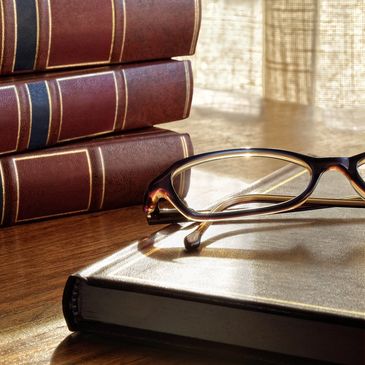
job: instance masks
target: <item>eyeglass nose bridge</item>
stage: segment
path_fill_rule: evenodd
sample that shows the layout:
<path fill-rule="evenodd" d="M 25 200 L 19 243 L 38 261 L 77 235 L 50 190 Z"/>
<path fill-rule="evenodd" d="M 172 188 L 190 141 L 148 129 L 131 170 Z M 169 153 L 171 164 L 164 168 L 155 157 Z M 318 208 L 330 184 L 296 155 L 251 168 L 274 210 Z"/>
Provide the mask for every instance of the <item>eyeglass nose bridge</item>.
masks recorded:
<path fill-rule="evenodd" d="M 357 162 L 351 158 L 345 157 L 331 157 L 329 158 L 317 158 L 315 164 L 313 168 L 313 175 L 317 177 L 315 179 L 317 183 L 322 174 L 328 171 L 336 171 L 344 175 L 358 194 L 365 199 L 365 192 L 364 185 L 357 176 Z"/>
<path fill-rule="evenodd" d="M 317 170 L 321 171 L 322 173 L 326 171 L 333 170 L 343 173 L 348 174 L 352 166 L 351 167 L 351 162 L 350 158 L 344 157 L 326 157 L 324 158 L 318 158 L 316 159 L 316 163 L 315 165 Z"/>

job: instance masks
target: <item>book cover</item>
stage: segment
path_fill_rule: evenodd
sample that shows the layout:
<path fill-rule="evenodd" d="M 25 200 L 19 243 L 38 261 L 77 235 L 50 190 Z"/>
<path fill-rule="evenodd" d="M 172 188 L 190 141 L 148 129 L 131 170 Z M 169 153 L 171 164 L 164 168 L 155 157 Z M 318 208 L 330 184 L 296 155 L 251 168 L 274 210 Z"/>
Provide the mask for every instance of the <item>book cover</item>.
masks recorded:
<path fill-rule="evenodd" d="M 200 0 L 190 0 L 169 1 L 163 0 L 45 0 L 2 0 L 0 4 L 0 74 L 53 70 L 62 68 L 98 65 L 167 58 L 193 54 L 196 46 L 200 24 Z"/>
<path fill-rule="evenodd" d="M 144 192 L 152 178 L 166 168 L 175 161 L 186 157 L 192 153 L 192 145 L 188 135 L 156 128 L 152 128 L 116 136 L 92 140 L 25 154 L 13 155 L 0 159 L 0 225 L 9 225 L 37 220 L 101 210 L 114 209 L 142 202 Z"/>
<path fill-rule="evenodd" d="M 151 236 L 136 242 L 69 277 L 65 288 L 63 302 L 65 318 L 71 331 L 105 331 L 105 328 L 131 338 L 176 343 L 178 339 L 204 341 L 211 343 L 250 348 L 305 358 L 342 363 L 363 363 L 365 358 L 365 271 L 365 248 L 363 236 L 364 209 L 332 208 L 243 219 L 239 221 L 212 225 L 204 235 L 201 250 L 190 252 L 184 250 L 183 238 L 195 228 L 195 224 L 171 225 Z M 293 183 L 301 177 L 294 171 L 284 170 L 260 181 L 252 191 L 260 187 L 272 192 L 281 190 L 287 182 Z M 338 174 L 330 172 L 323 179 L 318 194 L 327 194 L 330 186 L 338 194 L 348 195 L 346 182 L 338 178 Z"/>
<path fill-rule="evenodd" d="M 0 155 L 36 149 L 78 139 L 151 126 L 158 124 L 187 118 L 190 111 L 193 89 L 193 81 L 190 61 L 168 61 L 105 67 L 101 68 L 13 77 L 7 77 L 0 80 L 0 107 L 1 111 L 0 126 Z"/>

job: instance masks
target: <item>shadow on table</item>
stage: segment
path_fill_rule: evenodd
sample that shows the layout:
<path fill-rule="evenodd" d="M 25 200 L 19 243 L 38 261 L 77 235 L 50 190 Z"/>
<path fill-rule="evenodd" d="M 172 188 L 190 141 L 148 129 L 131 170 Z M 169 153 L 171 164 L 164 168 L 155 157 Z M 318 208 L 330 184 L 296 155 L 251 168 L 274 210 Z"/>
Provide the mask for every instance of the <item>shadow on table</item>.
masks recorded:
<path fill-rule="evenodd" d="M 162 364 L 167 364 L 216 365 L 224 363 L 227 364 L 239 364 L 234 359 L 225 361 L 222 358 L 216 359 L 205 353 L 192 353 L 174 348 L 160 348 L 142 344 L 138 344 L 130 342 L 116 336 L 111 336 L 78 332 L 70 335 L 63 340 L 57 347 L 52 356 L 51 364 L 55 365 L 64 364 Z M 267 364 L 267 362 L 255 361 L 247 364 Z"/>
<path fill-rule="evenodd" d="M 219 351 L 211 347 L 202 347 L 199 351 L 195 350 L 184 350 L 173 345 L 156 346 L 151 345 L 132 343 L 120 337 L 97 334 L 83 333 L 78 332 L 70 335 L 63 340 L 58 346 L 54 352 L 50 363 L 54 365 L 67 364 L 127 364 L 140 365 L 144 364 L 148 365 L 152 364 L 167 365 L 236 365 L 240 364 L 251 365 L 271 365 L 275 364 L 288 365 L 294 363 L 301 365 L 308 364 L 308 360 L 243 348 L 234 352 L 226 351 Z M 311 361 L 310 364 L 324 364 L 320 362 Z"/>

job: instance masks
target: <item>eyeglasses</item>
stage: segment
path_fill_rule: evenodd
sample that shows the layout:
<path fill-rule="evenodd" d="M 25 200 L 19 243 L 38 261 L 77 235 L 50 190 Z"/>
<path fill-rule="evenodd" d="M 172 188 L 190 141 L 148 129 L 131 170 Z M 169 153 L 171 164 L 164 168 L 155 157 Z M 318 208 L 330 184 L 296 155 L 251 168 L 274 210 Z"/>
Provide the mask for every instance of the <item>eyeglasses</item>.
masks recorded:
<path fill-rule="evenodd" d="M 149 224 L 164 223 L 176 223 L 186 221 L 200 222 L 197 228 L 185 237 L 184 244 L 187 250 L 199 247 L 202 235 L 213 222 L 229 221 L 244 217 L 293 211 L 337 207 L 365 207 L 365 153 L 349 157 L 320 158 L 283 150 L 259 148 L 241 148 L 205 153 L 186 158 L 175 163 L 151 183 L 145 195 L 144 209 Z M 343 174 L 347 178 L 358 195 L 344 198 L 329 198 L 311 197 L 319 179 L 323 173 L 330 170 L 335 170 Z M 258 173 L 265 174 L 274 168 L 276 172 L 258 181 L 255 179 Z M 268 188 L 267 182 L 274 178 L 280 182 Z M 290 172 L 291 178 L 279 180 L 279 176 L 286 176 Z M 166 200 L 172 207 L 164 207 Z"/>

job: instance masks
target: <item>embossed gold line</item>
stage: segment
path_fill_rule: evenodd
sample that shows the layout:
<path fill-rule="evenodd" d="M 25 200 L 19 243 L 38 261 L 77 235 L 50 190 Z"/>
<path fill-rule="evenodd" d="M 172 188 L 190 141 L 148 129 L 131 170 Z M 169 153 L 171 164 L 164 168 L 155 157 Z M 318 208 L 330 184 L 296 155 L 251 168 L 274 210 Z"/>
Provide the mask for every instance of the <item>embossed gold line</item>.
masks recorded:
<path fill-rule="evenodd" d="M 108 130 L 110 131 L 105 131 L 87 135 L 84 136 L 88 137 L 92 137 L 95 136 L 104 135 L 107 133 L 113 132 L 113 130 Z M 139 131 L 141 132 L 130 134 L 127 135 L 129 136 L 133 136 L 137 135 L 141 136 L 143 134 L 144 136 L 147 135 L 153 134 L 153 132 L 145 132 Z M 80 139 L 80 137 L 75 137 L 73 138 L 58 140 L 58 142 L 63 142 L 70 141 L 78 139 Z M 105 139 L 111 139 L 115 137 L 113 136 L 109 136 L 111 137 L 105 137 Z M 3 152 L 5 153 L 14 152 L 12 151 L 6 151 L 8 152 Z M 125 136 L 121 136 L 121 138 L 123 137 Z M 0 154 L 1 156 L 1 152 Z"/>
<path fill-rule="evenodd" d="M 15 66 L 17 49 L 17 15 L 16 4 L 16 0 L 13 0 L 14 19 L 14 53 L 12 66 L 11 70 L 13 73 Z"/>
<path fill-rule="evenodd" d="M 16 87 L 17 86 L 13 86 L 14 88 L 17 102 L 18 118 L 18 128 L 17 139 L 15 151 L 19 150 L 18 149 L 20 137 L 21 129 L 21 108 L 19 96 L 18 91 Z"/>
<path fill-rule="evenodd" d="M 5 209 L 5 185 L 4 174 L 1 162 L 0 163 L 0 173 L 1 177 L 2 191 L 2 213 L 0 225 L 2 225 L 4 221 Z"/>
<path fill-rule="evenodd" d="M 110 62 L 112 57 L 113 49 L 114 51 L 115 32 L 115 7 L 114 0 L 111 0 L 112 10 L 112 39 L 111 44 L 109 57 L 108 61 Z"/>
<path fill-rule="evenodd" d="M 114 129 L 110 129 L 112 130 L 107 130 L 100 132 L 89 134 L 83 134 L 82 137 L 78 136 L 79 137 L 66 138 L 62 139 L 58 139 L 57 142 L 65 142 L 69 141 L 78 140 L 81 138 L 88 137 L 92 137 L 104 135 L 108 133 L 114 132 Z"/>
<path fill-rule="evenodd" d="M 16 159 L 13 159 L 12 161 L 13 163 L 15 175 L 16 191 L 17 196 L 16 197 L 16 207 L 15 222 L 18 222 L 19 204 L 19 195 L 20 197 L 19 188 L 19 177 L 17 168 L 16 163 Z"/>
<path fill-rule="evenodd" d="M 1 16 L 1 29 L 2 33 L 1 44 L 0 65 L 0 73 L 1 73 L 3 65 L 4 57 L 5 37 L 5 22 L 4 11 L 3 0 L 0 0 Z"/>
<path fill-rule="evenodd" d="M 98 147 L 98 149 L 101 161 L 102 173 L 102 177 L 103 181 L 102 186 L 102 196 L 100 204 L 99 209 L 102 209 L 103 208 L 105 193 L 105 180 L 106 182 L 105 170 L 104 159 L 102 151 L 100 147 Z"/>
<path fill-rule="evenodd" d="M 49 37 L 48 42 L 48 46 L 46 64 L 46 68 L 49 68 L 49 63 L 51 47 L 52 28 L 52 14 L 51 9 L 50 0 L 47 0 L 48 8 L 49 26 L 48 35 Z"/>
<path fill-rule="evenodd" d="M 89 152 L 88 150 L 85 150 L 87 157 L 89 171 L 89 175 L 90 179 L 89 186 L 90 191 L 89 192 L 89 201 L 87 211 L 91 210 L 90 209 L 92 197 L 92 170 L 90 157 Z"/>
<path fill-rule="evenodd" d="M 60 139 L 61 131 L 62 127 L 63 115 L 63 103 L 61 87 L 60 86 L 59 81 L 60 80 L 56 79 L 56 83 L 59 94 L 60 102 L 60 123 L 57 138 L 57 143 Z"/>
<path fill-rule="evenodd" d="M 199 5 L 200 0 L 195 0 L 195 4 L 194 21 L 194 26 L 193 35 L 191 43 L 190 50 L 189 54 L 193 54 L 197 40 L 198 30 L 199 30 L 200 12 L 200 3 Z"/>
<path fill-rule="evenodd" d="M 122 126 L 122 130 L 125 129 L 126 122 L 128 110 L 128 104 L 129 100 L 128 89 L 127 77 L 126 76 L 125 70 L 122 70 L 123 77 L 125 86 L 125 108 L 123 120 Z"/>
<path fill-rule="evenodd" d="M 120 63 L 123 59 L 124 49 L 125 45 L 126 33 L 127 18 L 126 13 L 126 7 L 125 0 L 122 0 L 123 8 L 123 30 L 122 41 L 120 57 L 120 59 L 119 57 Z"/>
<path fill-rule="evenodd" d="M 181 137 L 184 148 L 184 158 L 190 157 L 189 156 L 189 150 L 187 145 L 186 138 L 183 136 Z"/>
<path fill-rule="evenodd" d="M 263 194 L 266 194 L 287 183 L 302 175 L 307 172 L 309 172 L 306 170 L 304 170 L 290 177 L 283 181 L 282 181 L 274 186 L 273 186 L 269 188 L 265 191 L 264 190 Z"/>
<path fill-rule="evenodd" d="M 116 126 L 118 113 L 119 105 L 119 91 L 116 78 L 115 72 L 112 72 L 113 77 L 114 81 L 115 88 L 116 102 L 115 114 L 113 127 L 113 131 L 115 130 Z"/>
<path fill-rule="evenodd" d="M 185 174 L 184 170 L 181 174 L 180 172 L 180 180 L 179 193 L 180 197 L 182 197 L 184 192 L 185 178 Z M 180 139 L 183 152 L 183 156 L 184 158 L 188 157 L 188 152 L 186 143 L 185 138 L 184 136 L 181 136 Z"/>
<path fill-rule="evenodd" d="M 184 65 L 186 84 L 186 95 L 184 111 L 183 118 L 186 118 L 188 114 L 190 98 L 191 96 L 191 87 L 190 74 L 189 65 L 188 61 L 184 61 Z"/>
<path fill-rule="evenodd" d="M 36 10 L 36 19 L 37 25 L 36 42 L 36 52 L 33 66 L 33 70 L 36 69 L 37 59 L 38 59 L 39 45 L 39 32 L 40 24 L 39 11 L 39 7 L 38 0 L 35 0 Z"/>
<path fill-rule="evenodd" d="M 46 79 L 45 83 L 47 91 L 47 93 L 49 101 L 49 121 L 48 132 L 47 136 L 46 145 L 48 145 L 51 131 L 52 123 L 52 116 L 53 118 L 52 109 L 52 99 L 49 88 L 48 82 Z"/>
<path fill-rule="evenodd" d="M 70 154 L 85 153 L 85 155 L 88 151 L 85 149 L 76 149 L 78 150 L 66 151 L 50 153 L 45 153 L 38 155 L 29 155 L 31 156 L 26 155 L 21 157 L 17 157 L 13 159 L 16 161 L 20 161 L 44 158 L 50 157 L 59 156 Z"/>
<path fill-rule="evenodd" d="M 74 79 L 78 79 L 91 77 L 95 77 L 105 75 L 113 74 L 115 72 L 111 71 L 105 71 L 107 72 L 102 72 L 90 73 L 82 75 L 80 75 L 72 76 L 59 78 L 56 80 L 61 81 L 70 80 Z"/>
<path fill-rule="evenodd" d="M 27 146 L 29 148 L 30 141 L 32 129 L 32 107 L 33 109 L 32 103 L 28 86 L 28 84 L 25 84 L 25 86 L 27 93 L 29 104 L 29 115 L 30 119 L 29 132 Z"/>
<path fill-rule="evenodd" d="M 109 60 L 103 60 L 99 61 L 89 62 L 84 63 L 66 64 L 50 66 L 47 65 L 46 68 L 50 70 L 53 69 L 57 69 L 71 67 L 84 66 L 101 65 L 105 64 L 109 64 Z"/>

